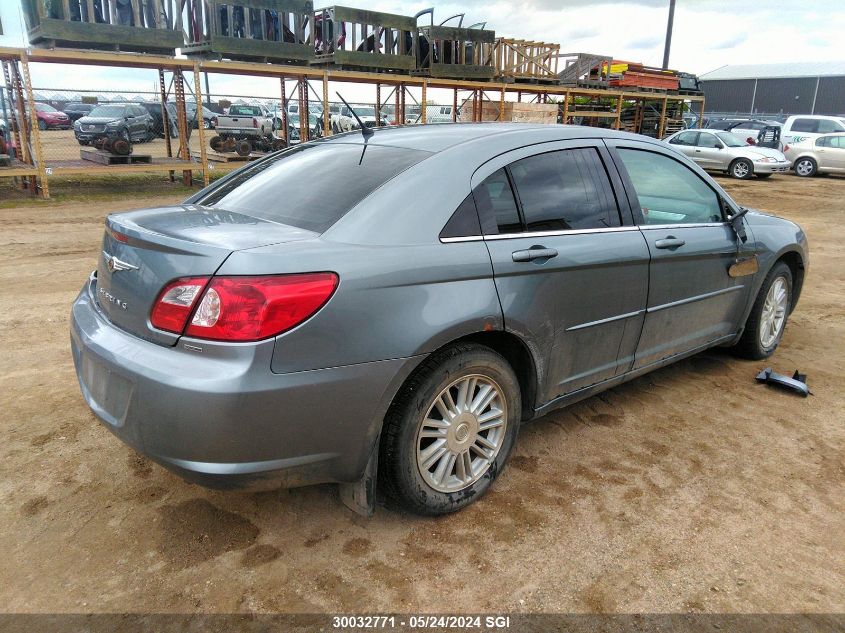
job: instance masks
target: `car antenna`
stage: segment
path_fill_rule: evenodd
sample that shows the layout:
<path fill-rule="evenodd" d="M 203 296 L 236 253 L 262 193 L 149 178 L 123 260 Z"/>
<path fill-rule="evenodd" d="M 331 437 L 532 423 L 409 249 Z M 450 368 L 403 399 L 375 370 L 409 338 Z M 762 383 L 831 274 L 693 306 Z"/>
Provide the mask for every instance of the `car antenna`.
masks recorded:
<path fill-rule="evenodd" d="M 336 92 L 337 95 L 352 114 L 358 123 L 365 141 L 374 133 L 372 129 L 366 126 L 358 115 L 354 110 L 342 96 L 339 92 Z"/>

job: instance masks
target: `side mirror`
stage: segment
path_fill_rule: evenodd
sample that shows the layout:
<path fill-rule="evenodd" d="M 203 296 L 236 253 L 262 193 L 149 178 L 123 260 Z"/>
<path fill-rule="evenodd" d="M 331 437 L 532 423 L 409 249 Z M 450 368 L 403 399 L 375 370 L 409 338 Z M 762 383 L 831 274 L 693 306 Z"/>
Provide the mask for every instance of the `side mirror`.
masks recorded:
<path fill-rule="evenodd" d="M 739 240 L 744 244 L 747 240 L 747 235 L 744 226 L 743 218 L 748 213 L 748 209 L 741 206 L 740 211 L 731 216 L 729 221 L 734 232 Z"/>
<path fill-rule="evenodd" d="M 718 143 L 718 141 L 715 148 L 719 150 L 725 149 L 723 148 L 725 147 L 722 143 Z"/>

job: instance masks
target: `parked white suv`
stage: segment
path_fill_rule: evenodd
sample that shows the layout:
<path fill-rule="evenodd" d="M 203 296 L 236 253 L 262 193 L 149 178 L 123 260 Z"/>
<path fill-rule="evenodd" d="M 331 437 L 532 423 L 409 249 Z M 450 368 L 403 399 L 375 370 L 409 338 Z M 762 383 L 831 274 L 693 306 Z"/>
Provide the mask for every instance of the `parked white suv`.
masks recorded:
<path fill-rule="evenodd" d="M 797 143 L 789 144 L 784 147 L 784 153 L 788 160 L 792 161 L 792 168 L 798 176 L 809 177 L 821 173 L 845 173 L 845 133 L 819 135 L 814 138 L 809 138 Z"/>
<path fill-rule="evenodd" d="M 813 115 L 795 115 L 787 118 L 782 129 L 781 136 L 782 146 L 791 145 L 803 142 L 809 139 L 814 139 L 823 134 L 845 132 L 845 118 L 835 116 Z"/>

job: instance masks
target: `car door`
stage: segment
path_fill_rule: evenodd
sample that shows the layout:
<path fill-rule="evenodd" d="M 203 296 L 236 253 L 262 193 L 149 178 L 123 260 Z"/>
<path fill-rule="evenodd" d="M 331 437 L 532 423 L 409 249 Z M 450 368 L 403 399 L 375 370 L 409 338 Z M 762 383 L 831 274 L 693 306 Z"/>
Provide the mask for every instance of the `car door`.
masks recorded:
<path fill-rule="evenodd" d="M 841 172 L 845 171 L 845 136 L 832 136 L 828 138 L 828 145 L 825 149 L 827 153 L 826 163 L 831 171 Z"/>
<path fill-rule="evenodd" d="M 737 261 L 753 254 L 736 236 L 729 223 L 724 220 L 724 203 L 719 192 L 703 176 L 664 150 L 653 145 L 631 141 L 608 141 L 620 170 L 636 221 L 645 237 L 651 257 L 647 306 L 642 332 L 635 356 L 634 370 L 672 356 L 706 346 L 733 335 L 738 331 L 739 322 L 749 299 L 752 275 L 731 277 L 728 270 Z"/>
<path fill-rule="evenodd" d="M 696 155 L 696 146 L 699 133 L 698 131 L 685 131 L 679 133 L 668 140 L 669 144 L 689 158 L 697 162 L 701 158 Z"/>
<path fill-rule="evenodd" d="M 703 169 L 716 170 L 722 170 L 727 169 L 729 161 L 724 144 L 720 141 L 714 133 L 702 131 L 698 136 L 694 150 L 694 161 L 700 165 Z"/>
<path fill-rule="evenodd" d="M 507 153 L 484 164 L 473 176 L 473 190 L 493 268 L 506 328 L 524 338 L 545 361 L 537 396 L 547 401 L 615 376 L 631 363 L 641 328 L 647 294 L 649 251 L 631 216 L 626 199 L 616 200 L 622 184 L 601 141 L 593 139 L 540 144 Z"/>

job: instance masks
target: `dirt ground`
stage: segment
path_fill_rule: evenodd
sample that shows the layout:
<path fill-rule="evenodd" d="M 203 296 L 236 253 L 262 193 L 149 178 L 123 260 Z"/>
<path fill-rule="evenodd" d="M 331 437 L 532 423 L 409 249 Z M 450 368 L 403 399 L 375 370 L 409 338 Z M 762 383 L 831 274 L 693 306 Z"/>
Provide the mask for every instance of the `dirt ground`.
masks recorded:
<path fill-rule="evenodd" d="M 95 263 L 105 213 L 139 205 L 137 200 L 41 207 L 36 202 L 0 211 L 0 456 L 0 604 L 5 612 L 377 611 L 473 612 L 842 612 L 845 608 L 845 257 L 845 179 L 776 176 L 768 181 L 722 181 L 741 203 L 776 212 L 800 223 L 809 235 L 812 258 L 804 293 L 776 355 L 768 362 L 741 362 L 722 350 L 708 352 L 646 376 L 523 427 L 512 460 L 488 496 L 460 514 L 425 520 L 380 507 L 372 519 L 359 518 L 341 505 L 333 485 L 257 494 L 215 492 L 189 485 L 126 448 L 96 421 L 81 398 L 68 347 L 68 307 Z M 755 383 L 754 375 L 767 364 L 784 373 L 800 368 L 816 395 L 805 399 Z M 176 194 L 141 201 L 144 206 L 177 200 Z"/>

